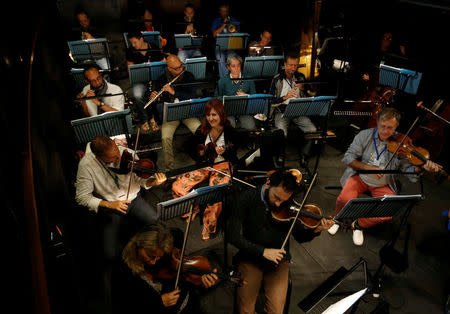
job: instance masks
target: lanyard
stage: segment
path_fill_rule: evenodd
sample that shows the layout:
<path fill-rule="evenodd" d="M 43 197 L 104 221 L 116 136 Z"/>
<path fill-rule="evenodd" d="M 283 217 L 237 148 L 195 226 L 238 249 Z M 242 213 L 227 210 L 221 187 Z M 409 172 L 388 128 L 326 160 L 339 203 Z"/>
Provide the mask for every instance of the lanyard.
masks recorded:
<path fill-rule="evenodd" d="M 376 128 L 373 134 L 373 141 L 377 157 L 377 160 L 379 160 L 379 159 L 383 153 L 387 149 L 387 145 L 385 145 L 383 149 L 379 154 L 378 152 L 377 143 L 376 145 L 375 135 L 377 132 L 377 128 Z"/>
<path fill-rule="evenodd" d="M 288 84 L 291 89 L 293 88 L 293 86 L 294 82 L 289 80 L 286 78 L 283 79 L 288 83 Z"/>
<path fill-rule="evenodd" d="M 120 188 L 118 176 L 114 174 L 114 176 L 111 172 L 103 163 L 104 162 L 102 162 L 98 160 L 99 162 L 102 166 L 104 168 L 114 181 L 114 182 L 118 189 Z"/>

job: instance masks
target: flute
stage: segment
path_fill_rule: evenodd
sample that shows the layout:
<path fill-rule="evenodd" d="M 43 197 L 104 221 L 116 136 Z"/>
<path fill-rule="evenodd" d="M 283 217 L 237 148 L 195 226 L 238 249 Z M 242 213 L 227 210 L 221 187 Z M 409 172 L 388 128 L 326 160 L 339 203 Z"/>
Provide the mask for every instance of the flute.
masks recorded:
<path fill-rule="evenodd" d="M 154 98 L 149 100 L 145 106 L 144 105 L 144 109 L 145 109 L 157 99 L 164 91 L 165 90 L 160 90 Z M 184 69 L 182 72 L 171 81 L 169 83 L 168 82 L 169 86 L 173 84 L 185 71 Z"/>

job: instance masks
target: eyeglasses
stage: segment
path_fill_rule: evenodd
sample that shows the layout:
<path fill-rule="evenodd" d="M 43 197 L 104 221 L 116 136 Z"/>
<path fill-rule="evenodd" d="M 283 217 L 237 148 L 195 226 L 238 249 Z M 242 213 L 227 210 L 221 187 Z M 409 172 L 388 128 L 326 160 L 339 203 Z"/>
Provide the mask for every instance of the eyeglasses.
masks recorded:
<path fill-rule="evenodd" d="M 390 36 L 384 36 L 383 39 L 386 40 L 392 40 L 392 37 Z"/>
<path fill-rule="evenodd" d="M 167 66 L 170 68 L 176 71 L 177 71 L 183 68 L 184 66 L 184 64 L 181 64 L 177 67 L 173 67 Z"/>

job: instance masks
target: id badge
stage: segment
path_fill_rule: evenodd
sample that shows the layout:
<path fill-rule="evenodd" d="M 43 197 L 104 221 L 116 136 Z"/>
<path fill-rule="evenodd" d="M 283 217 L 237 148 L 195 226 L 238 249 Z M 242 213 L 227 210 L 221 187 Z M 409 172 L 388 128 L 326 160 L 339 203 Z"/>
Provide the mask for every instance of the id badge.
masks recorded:
<path fill-rule="evenodd" d="M 375 158 L 373 161 L 373 165 L 379 167 L 381 162 L 381 160 Z"/>

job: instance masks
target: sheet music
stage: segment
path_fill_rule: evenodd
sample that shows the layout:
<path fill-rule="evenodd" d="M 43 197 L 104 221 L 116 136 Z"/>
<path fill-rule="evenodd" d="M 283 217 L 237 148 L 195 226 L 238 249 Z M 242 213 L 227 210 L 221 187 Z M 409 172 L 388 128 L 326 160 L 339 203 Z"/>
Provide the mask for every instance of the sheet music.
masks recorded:
<path fill-rule="evenodd" d="M 342 314 L 344 313 L 357 301 L 367 292 L 367 288 L 365 288 L 333 304 L 326 309 L 322 314 Z"/>

